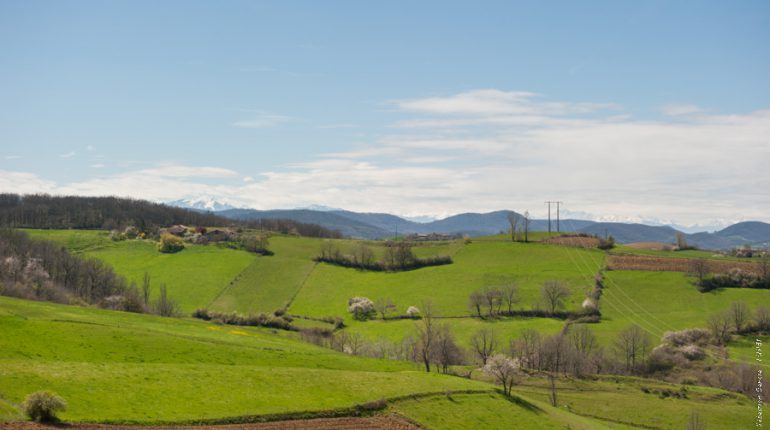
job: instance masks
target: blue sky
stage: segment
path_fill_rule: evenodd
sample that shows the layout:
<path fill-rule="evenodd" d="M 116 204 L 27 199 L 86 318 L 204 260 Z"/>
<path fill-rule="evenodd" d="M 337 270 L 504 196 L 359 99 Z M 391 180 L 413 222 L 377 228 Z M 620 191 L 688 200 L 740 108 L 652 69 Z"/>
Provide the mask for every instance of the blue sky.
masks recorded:
<path fill-rule="evenodd" d="M 239 206 L 267 208 L 325 205 L 359 210 L 434 216 L 505 208 L 543 213 L 543 201 L 558 199 L 574 214 L 598 219 L 657 220 L 682 224 L 722 224 L 744 219 L 770 220 L 770 81 L 770 2 L 292 2 L 288 1 L 158 2 L 0 1 L 0 191 L 125 195 L 161 201 L 209 196 Z"/>

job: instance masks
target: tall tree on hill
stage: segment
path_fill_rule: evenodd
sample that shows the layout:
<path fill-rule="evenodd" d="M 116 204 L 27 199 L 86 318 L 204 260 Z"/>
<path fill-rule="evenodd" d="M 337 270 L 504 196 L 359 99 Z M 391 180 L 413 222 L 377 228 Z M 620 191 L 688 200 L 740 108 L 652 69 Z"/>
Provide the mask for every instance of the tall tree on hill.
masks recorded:
<path fill-rule="evenodd" d="M 515 212 L 509 212 L 507 216 L 507 219 L 510 225 L 511 241 L 516 241 L 516 235 L 518 227 L 519 219 L 519 218 Z"/>
<path fill-rule="evenodd" d="M 564 307 L 564 300 L 571 295 L 571 291 L 563 281 L 555 280 L 550 280 L 545 282 L 541 288 L 541 296 L 547 312 L 553 314 Z"/>
<path fill-rule="evenodd" d="M 470 342 L 474 352 L 482 362 L 482 365 L 486 365 L 488 359 L 497 348 L 498 346 L 497 337 L 494 331 L 488 328 L 482 328 L 472 335 Z"/>
<path fill-rule="evenodd" d="M 433 350 L 436 338 L 436 329 L 434 319 L 434 311 L 432 303 L 428 301 L 422 304 L 422 313 L 420 322 L 417 325 L 417 338 L 420 358 L 424 364 L 426 372 L 430 372 L 430 367 Z"/>
<path fill-rule="evenodd" d="M 530 215 L 528 211 L 525 211 L 523 215 L 523 221 L 524 241 L 528 243 L 528 235 L 530 227 Z"/>

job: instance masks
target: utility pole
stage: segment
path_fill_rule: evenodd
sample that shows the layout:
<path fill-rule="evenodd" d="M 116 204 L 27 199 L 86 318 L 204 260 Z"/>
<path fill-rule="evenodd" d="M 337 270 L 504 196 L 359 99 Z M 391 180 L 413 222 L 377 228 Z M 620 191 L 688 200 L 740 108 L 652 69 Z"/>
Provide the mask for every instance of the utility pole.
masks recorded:
<path fill-rule="evenodd" d="M 551 224 L 551 204 L 555 204 L 556 205 L 557 217 L 557 232 L 560 232 L 560 205 L 564 203 L 563 202 L 557 201 L 548 201 L 544 202 L 548 205 L 548 229 L 549 235 L 552 231 Z"/>

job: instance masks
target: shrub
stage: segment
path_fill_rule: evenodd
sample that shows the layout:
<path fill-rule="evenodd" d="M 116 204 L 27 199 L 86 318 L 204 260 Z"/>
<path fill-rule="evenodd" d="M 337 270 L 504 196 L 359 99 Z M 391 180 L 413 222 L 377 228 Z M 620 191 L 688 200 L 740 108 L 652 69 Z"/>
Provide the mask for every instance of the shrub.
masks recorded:
<path fill-rule="evenodd" d="M 51 422 L 58 421 L 56 414 L 61 411 L 65 411 L 67 407 L 66 401 L 55 393 L 48 391 L 39 391 L 28 395 L 23 404 L 24 412 L 33 420 L 39 422 Z"/>
<path fill-rule="evenodd" d="M 411 318 L 418 318 L 420 315 L 420 310 L 416 307 L 414 306 L 410 306 L 406 311 L 406 315 Z"/>
<path fill-rule="evenodd" d="M 599 238 L 599 242 L 597 246 L 599 249 L 604 250 L 609 250 L 615 247 L 615 241 L 614 237 L 610 235 L 609 237 L 605 239 L 603 238 Z"/>
<path fill-rule="evenodd" d="M 374 315 L 375 311 L 373 302 L 369 299 L 365 297 L 354 297 L 348 300 L 348 311 L 353 314 L 353 317 L 358 320 L 365 320 Z"/>
<path fill-rule="evenodd" d="M 178 252 L 184 249 L 184 241 L 180 238 L 176 236 L 166 233 L 161 235 L 160 241 L 158 245 L 158 250 L 163 253 L 173 253 Z"/>
<path fill-rule="evenodd" d="M 665 332 L 662 339 L 664 342 L 677 347 L 688 345 L 695 345 L 704 346 L 708 344 L 711 336 L 710 332 L 708 330 L 700 328 L 696 328 L 692 329 L 687 329 L 679 331 L 671 331 Z"/>

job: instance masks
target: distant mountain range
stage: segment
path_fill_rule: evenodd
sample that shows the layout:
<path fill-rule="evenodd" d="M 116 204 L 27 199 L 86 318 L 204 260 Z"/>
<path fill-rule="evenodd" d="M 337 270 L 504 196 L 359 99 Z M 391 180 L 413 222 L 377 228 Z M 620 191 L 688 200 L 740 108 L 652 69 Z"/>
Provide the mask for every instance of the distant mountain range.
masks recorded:
<path fill-rule="evenodd" d="M 509 230 L 508 216 L 512 211 L 505 210 L 483 213 L 464 213 L 429 222 L 417 222 L 387 213 L 363 213 L 324 207 L 316 207 L 305 209 L 266 210 L 238 209 L 211 199 L 177 200 L 168 204 L 201 211 L 211 211 L 228 218 L 242 220 L 269 219 L 288 219 L 300 222 L 316 224 L 339 231 L 346 236 L 355 238 L 376 239 L 418 233 L 436 233 L 478 236 L 497 234 Z M 611 235 L 620 243 L 647 242 L 674 243 L 680 231 L 670 226 L 655 226 L 633 223 L 605 222 L 571 219 L 561 219 L 559 230 L 603 236 Z M 714 233 L 702 232 L 684 235 L 688 243 L 706 249 L 728 249 L 739 246 L 770 247 L 770 224 L 754 221 L 737 223 Z M 548 231 L 548 220 L 533 219 L 530 224 L 530 231 Z M 552 229 L 557 229 L 555 218 L 552 222 Z"/>

